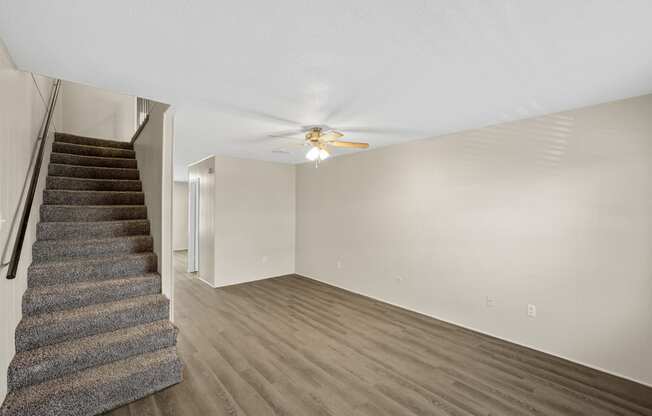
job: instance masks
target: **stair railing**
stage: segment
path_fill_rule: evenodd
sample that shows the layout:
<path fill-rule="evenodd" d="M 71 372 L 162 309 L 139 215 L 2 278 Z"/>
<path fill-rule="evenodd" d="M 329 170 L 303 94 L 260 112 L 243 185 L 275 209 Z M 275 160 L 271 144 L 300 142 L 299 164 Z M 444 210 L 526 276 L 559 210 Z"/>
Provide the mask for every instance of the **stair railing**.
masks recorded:
<path fill-rule="evenodd" d="M 29 188 L 21 216 L 18 231 L 8 266 L 7 279 L 15 279 L 26 232 L 40 173 L 45 146 L 49 131 L 61 84 L 61 80 L 57 79 L 54 84 L 45 116 L 45 121 L 39 138 L 40 144 L 38 149 L 37 156 L 31 176 Z"/>
<path fill-rule="evenodd" d="M 150 100 L 139 97 L 137 97 L 137 108 L 136 112 L 138 127 L 134 133 L 131 139 L 131 144 L 133 144 L 138 138 L 149 120 L 152 103 Z"/>

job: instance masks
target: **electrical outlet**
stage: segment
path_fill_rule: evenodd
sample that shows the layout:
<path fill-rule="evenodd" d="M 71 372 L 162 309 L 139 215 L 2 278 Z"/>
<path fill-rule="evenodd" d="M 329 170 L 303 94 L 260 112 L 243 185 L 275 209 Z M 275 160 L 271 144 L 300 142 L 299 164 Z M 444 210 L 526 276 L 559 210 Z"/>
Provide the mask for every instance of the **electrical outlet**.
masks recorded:
<path fill-rule="evenodd" d="M 337 262 L 337 269 L 341 269 L 342 267 L 342 262 L 343 261 L 339 260 Z"/>
<path fill-rule="evenodd" d="M 494 307 L 496 304 L 496 302 L 494 298 L 490 296 L 487 296 L 486 299 L 486 306 L 489 307 Z"/>
<path fill-rule="evenodd" d="M 261 261 L 264 264 L 268 262 L 269 258 L 268 256 L 262 256 Z"/>
<path fill-rule="evenodd" d="M 396 282 L 400 283 L 403 282 L 404 279 L 403 276 L 397 275 L 395 278 Z"/>
<path fill-rule="evenodd" d="M 534 318 L 536 317 L 537 313 L 536 305 L 530 304 L 529 304 L 527 309 L 527 313 L 529 317 Z"/>

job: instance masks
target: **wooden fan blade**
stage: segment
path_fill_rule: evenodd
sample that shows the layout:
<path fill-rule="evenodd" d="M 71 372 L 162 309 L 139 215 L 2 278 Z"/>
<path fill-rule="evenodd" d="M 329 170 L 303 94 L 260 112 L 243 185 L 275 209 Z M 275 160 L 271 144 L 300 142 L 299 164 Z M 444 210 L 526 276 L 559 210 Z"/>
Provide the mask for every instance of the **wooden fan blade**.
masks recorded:
<path fill-rule="evenodd" d="M 331 142 L 335 141 L 340 138 L 343 137 L 343 134 L 339 132 L 332 130 L 331 130 L 319 136 L 319 140 L 325 142 Z"/>
<path fill-rule="evenodd" d="M 351 148 L 368 148 L 370 144 L 366 143 L 347 142 L 343 141 L 332 141 L 327 144 L 334 146 L 334 147 Z"/>

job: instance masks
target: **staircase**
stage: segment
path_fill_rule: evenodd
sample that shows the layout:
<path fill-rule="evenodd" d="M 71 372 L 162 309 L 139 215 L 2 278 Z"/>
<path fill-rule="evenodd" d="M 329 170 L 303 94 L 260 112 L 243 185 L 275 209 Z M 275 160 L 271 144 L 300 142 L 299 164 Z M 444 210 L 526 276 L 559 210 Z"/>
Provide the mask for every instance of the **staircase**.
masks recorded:
<path fill-rule="evenodd" d="M 97 415 L 182 381 L 182 365 L 176 353 L 177 329 L 169 322 L 169 301 L 161 292 L 161 282 L 148 221 L 135 153 L 130 143 L 88 138 L 65 134 L 55 134 L 37 232 L 37 239 L 32 248 L 33 261 L 28 271 L 28 287 L 22 302 L 23 317 L 15 333 L 16 354 L 8 370 L 8 394 L 0 410 L 1 416 L 54 415 Z"/>

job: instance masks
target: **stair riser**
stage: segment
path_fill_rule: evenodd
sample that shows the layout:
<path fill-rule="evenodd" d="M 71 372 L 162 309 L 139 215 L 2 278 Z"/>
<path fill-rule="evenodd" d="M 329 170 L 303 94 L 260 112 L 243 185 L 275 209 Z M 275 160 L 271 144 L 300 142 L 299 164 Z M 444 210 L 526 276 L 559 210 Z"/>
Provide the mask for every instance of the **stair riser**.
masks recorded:
<path fill-rule="evenodd" d="M 50 322 L 46 325 L 26 328 L 19 325 L 16 331 L 16 351 L 24 351 L 62 342 L 94 335 L 165 319 L 169 317 L 169 302 L 159 302 L 143 306 L 139 305 L 131 309 L 115 311 L 90 318 L 84 316 L 71 318 L 58 322 Z"/>
<path fill-rule="evenodd" d="M 57 176 L 81 178 L 94 179 L 114 179 L 137 180 L 139 179 L 139 171 L 136 169 L 130 169 L 108 168 L 99 167 L 79 166 L 69 165 L 49 164 L 48 173 L 51 176 Z"/>
<path fill-rule="evenodd" d="M 64 133 L 55 133 L 55 142 L 62 143 L 68 143 L 85 145 L 90 146 L 109 147 L 123 149 L 133 149 L 133 145 L 129 142 L 118 141 L 85 137 Z"/>
<path fill-rule="evenodd" d="M 147 235 L 151 232 L 148 220 L 133 220 L 135 221 L 113 222 L 83 223 L 67 222 L 40 222 L 37 226 L 37 240 L 57 240 L 80 239 L 108 238 L 115 237 Z"/>
<path fill-rule="evenodd" d="M 106 240 L 90 240 L 60 241 L 56 240 L 44 241 L 37 241 L 33 244 L 32 253 L 32 259 L 36 262 L 51 260 L 62 258 L 90 257 L 113 256 L 123 254 L 130 254 L 148 252 L 153 251 L 153 239 L 149 236 L 142 236 L 142 237 Z"/>
<path fill-rule="evenodd" d="M 177 331 L 169 327 L 158 331 L 141 334 L 137 337 L 122 339 L 112 343 L 95 345 L 85 350 L 83 355 L 58 357 L 47 361 L 47 366 L 41 365 L 18 369 L 10 366 L 8 373 L 8 388 L 12 390 L 58 378 L 89 368 L 103 365 L 127 358 L 135 355 L 147 353 L 176 345 Z"/>
<path fill-rule="evenodd" d="M 156 272 L 157 267 L 156 256 L 152 253 L 151 255 L 126 257 L 117 261 L 113 261 L 110 258 L 86 262 L 54 263 L 45 265 L 41 264 L 31 265 L 28 270 L 28 287 L 34 287 L 73 283 L 88 281 L 96 281 L 128 276 L 133 276 Z"/>
<path fill-rule="evenodd" d="M 135 159 L 135 153 L 133 150 L 104 147 L 100 147 L 81 145 L 59 142 L 54 142 L 52 146 L 52 152 L 57 153 L 63 153 L 80 155 L 85 156 L 108 157 L 124 158 Z"/>
<path fill-rule="evenodd" d="M 142 183 L 138 180 L 106 180 L 94 179 L 72 178 L 57 176 L 48 176 L 46 179 L 46 189 L 80 190 L 95 191 L 142 191 Z"/>
<path fill-rule="evenodd" d="M 124 168 L 137 169 L 137 163 L 136 159 L 114 158 L 108 158 L 76 155 L 61 153 L 51 153 L 50 163 L 83 166 L 105 167 L 120 168 Z"/>
<path fill-rule="evenodd" d="M 134 401 L 182 381 L 182 364 L 177 357 L 174 349 L 163 350 L 164 358 L 157 360 L 152 360 L 147 357 L 158 353 L 157 352 L 143 355 L 147 361 L 141 365 L 130 358 L 123 361 L 88 370 L 93 377 L 85 377 L 83 371 L 80 381 L 73 383 L 67 380 L 64 386 L 55 388 L 52 384 L 57 380 L 29 387 L 25 393 L 21 394 L 22 390 L 10 392 L 0 412 L 3 416 L 94 416 Z M 114 376 L 115 368 L 123 362 L 133 370 L 126 375 L 124 371 Z M 41 389 L 51 394 L 38 394 Z"/>
<path fill-rule="evenodd" d="M 42 205 L 40 210 L 42 222 L 78 222 L 101 221 L 111 221 L 126 220 L 147 219 L 147 210 L 145 206 L 129 206 L 103 207 L 81 206 L 47 205 Z"/>
<path fill-rule="evenodd" d="M 145 201 L 143 192 L 126 192 L 104 191 L 79 191 L 57 190 L 45 190 L 43 196 L 43 203 L 54 205 L 143 205 Z"/>

